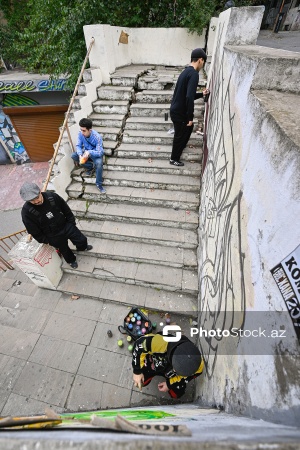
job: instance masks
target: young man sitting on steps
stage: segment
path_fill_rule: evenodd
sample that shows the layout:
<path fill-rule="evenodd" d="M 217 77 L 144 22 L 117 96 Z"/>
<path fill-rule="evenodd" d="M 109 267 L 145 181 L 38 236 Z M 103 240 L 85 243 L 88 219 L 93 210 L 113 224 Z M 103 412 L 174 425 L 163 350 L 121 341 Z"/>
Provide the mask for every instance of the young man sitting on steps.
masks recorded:
<path fill-rule="evenodd" d="M 103 195 L 106 191 L 102 184 L 103 158 L 104 153 L 102 136 L 99 133 L 92 129 L 92 121 L 86 118 L 82 118 L 79 123 L 80 129 L 76 146 L 76 151 L 71 156 L 74 161 L 75 166 L 83 167 L 87 169 L 86 175 L 91 176 L 95 169 L 96 174 L 96 186 Z"/>

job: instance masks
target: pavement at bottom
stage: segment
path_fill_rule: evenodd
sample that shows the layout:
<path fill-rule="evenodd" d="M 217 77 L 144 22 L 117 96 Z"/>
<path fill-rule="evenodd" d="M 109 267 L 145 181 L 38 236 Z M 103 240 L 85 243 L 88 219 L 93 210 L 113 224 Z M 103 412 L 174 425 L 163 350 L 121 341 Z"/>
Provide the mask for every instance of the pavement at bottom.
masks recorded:
<path fill-rule="evenodd" d="M 118 331 L 118 325 L 122 325 L 130 307 L 102 300 L 83 297 L 72 300 L 71 296 L 60 292 L 42 289 L 31 283 L 25 274 L 17 269 L 8 271 L 0 277 L 0 416 L 15 415 L 44 414 L 46 407 L 50 407 L 59 413 L 105 409 L 193 402 L 195 383 L 201 382 L 201 377 L 189 383 L 186 394 L 179 400 L 172 400 L 168 394 L 159 392 L 157 386 L 163 378 L 157 377 L 141 391 L 133 387 L 131 357 L 126 337 Z M 171 320 L 180 326 L 185 334 L 189 331 L 190 321 L 171 314 Z M 148 316 L 151 320 L 157 322 L 159 332 L 165 324 L 163 315 L 149 311 Z M 123 338 L 124 346 L 119 348 L 117 340 Z M 113 337 L 108 336 L 107 330 L 112 331 Z"/>

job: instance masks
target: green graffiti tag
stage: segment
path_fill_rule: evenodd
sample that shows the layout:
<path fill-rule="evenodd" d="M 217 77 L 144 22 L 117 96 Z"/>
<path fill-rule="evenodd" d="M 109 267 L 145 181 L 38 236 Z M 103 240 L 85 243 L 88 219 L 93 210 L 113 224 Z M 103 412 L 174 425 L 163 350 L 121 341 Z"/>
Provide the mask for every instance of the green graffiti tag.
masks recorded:
<path fill-rule="evenodd" d="M 78 413 L 65 413 L 61 415 L 64 423 L 68 418 L 77 419 L 81 419 L 90 420 L 92 415 L 103 418 L 108 419 L 115 419 L 117 415 L 120 415 L 126 419 L 131 421 L 138 420 L 157 420 L 162 419 L 168 417 L 175 417 L 175 415 L 159 410 L 137 410 L 132 409 L 128 410 L 113 410 L 97 411 L 93 411 Z"/>
<path fill-rule="evenodd" d="M 36 89 L 36 87 L 33 81 L 31 80 L 27 80 L 29 81 L 17 81 L 19 82 L 14 81 L 8 82 L 4 82 L 0 81 L 0 92 L 8 92 L 6 91 L 15 92 L 28 92 L 32 91 Z"/>

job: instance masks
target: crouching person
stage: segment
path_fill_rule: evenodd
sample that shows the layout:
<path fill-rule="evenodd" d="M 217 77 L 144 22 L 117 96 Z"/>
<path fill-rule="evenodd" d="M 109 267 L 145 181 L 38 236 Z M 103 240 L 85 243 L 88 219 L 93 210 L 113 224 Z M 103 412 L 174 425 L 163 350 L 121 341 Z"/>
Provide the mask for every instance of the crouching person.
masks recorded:
<path fill-rule="evenodd" d="M 34 239 L 40 243 L 49 244 L 58 249 L 66 261 L 75 270 L 78 266 L 75 255 L 68 245 L 68 238 L 75 245 L 78 251 L 91 250 L 93 247 L 87 243 L 87 239 L 76 226 L 75 221 L 75 217 L 67 204 L 58 194 L 51 192 L 41 192 L 39 187 L 34 183 L 25 182 L 20 189 L 20 196 L 25 202 L 21 210 L 22 220 L 28 233 L 32 235 Z"/>
<path fill-rule="evenodd" d="M 204 366 L 204 362 L 199 350 L 186 336 L 182 336 L 178 342 L 166 342 L 161 334 L 150 334 L 141 337 L 136 340 L 133 351 L 132 363 L 133 371 L 133 381 L 135 386 L 141 388 L 148 385 L 155 376 L 163 376 L 166 381 L 158 383 L 158 390 L 162 392 L 168 392 L 172 398 L 179 398 L 184 395 L 188 383 L 197 377 L 202 373 Z"/>

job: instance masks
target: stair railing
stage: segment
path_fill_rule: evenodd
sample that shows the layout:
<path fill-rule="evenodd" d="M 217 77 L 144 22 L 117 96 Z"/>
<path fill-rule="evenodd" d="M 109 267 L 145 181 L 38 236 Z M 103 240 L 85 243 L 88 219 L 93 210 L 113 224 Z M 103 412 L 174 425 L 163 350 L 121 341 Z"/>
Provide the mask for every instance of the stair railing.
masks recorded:
<path fill-rule="evenodd" d="M 83 63 L 77 82 L 75 86 L 73 94 L 69 104 L 69 106 L 65 116 L 65 120 L 61 129 L 59 138 L 56 144 L 55 150 L 52 159 L 45 182 L 43 186 L 42 192 L 46 191 L 51 175 L 52 171 L 57 155 L 61 142 L 65 129 L 67 130 L 68 135 L 70 140 L 70 135 L 69 130 L 67 125 L 71 109 L 72 109 L 75 98 L 77 94 L 80 83 L 83 75 L 88 58 L 93 45 L 95 40 L 96 39 L 92 38 Z M 70 142 L 72 146 L 72 141 L 70 141 Z"/>
<path fill-rule="evenodd" d="M 26 229 L 14 233 L 0 238 L 0 246 L 1 250 L 7 254 L 13 247 L 18 241 L 20 237 L 26 234 Z M 8 270 L 6 269 L 12 270 L 14 269 L 9 262 L 4 257 L 0 255 L 0 270 L 4 271 Z"/>
<path fill-rule="evenodd" d="M 63 124 L 61 128 L 59 138 L 56 144 L 55 148 L 51 162 L 45 182 L 41 191 L 44 192 L 47 188 L 55 162 L 62 139 L 65 130 L 67 131 L 68 137 L 70 141 L 71 146 L 73 146 L 68 126 L 68 121 L 71 110 L 77 93 L 88 59 L 90 53 L 95 40 L 94 38 L 91 38 L 89 46 L 79 75 L 74 89 L 73 94 L 68 107 Z M 0 239 L 0 247 L 4 252 L 8 253 L 12 248 L 18 241 L 22 235 L 26 234 L 26 230 L 22 230 L 4 237 Z M 0 270 L 5 271 L 8 269 L 10 270 L 14 270 L 13 266 L 2 256 L 0 254 Z M 31 237 L 29 234 L 29 240 Z"/>

